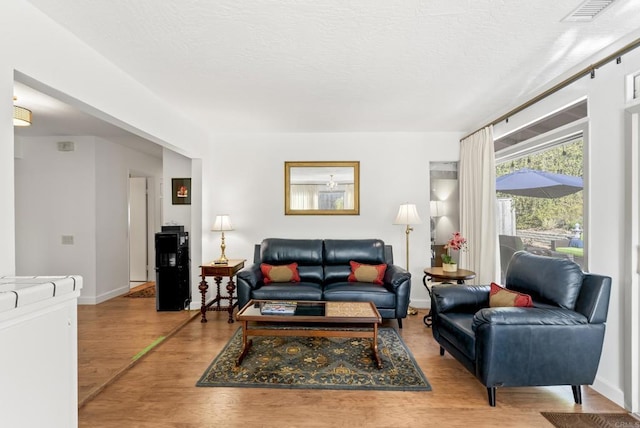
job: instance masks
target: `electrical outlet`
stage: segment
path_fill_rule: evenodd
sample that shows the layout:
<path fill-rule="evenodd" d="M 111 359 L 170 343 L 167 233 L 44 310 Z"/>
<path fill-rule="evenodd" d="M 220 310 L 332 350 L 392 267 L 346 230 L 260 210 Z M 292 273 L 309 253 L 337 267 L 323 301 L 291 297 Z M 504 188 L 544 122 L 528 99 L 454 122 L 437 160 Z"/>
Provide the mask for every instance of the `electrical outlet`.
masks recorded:
<path fill-rule="evenodd" d="M 62 244 L 65 245 L 74 245 L 74 236 L 72 235 L 62 235 Z"/>

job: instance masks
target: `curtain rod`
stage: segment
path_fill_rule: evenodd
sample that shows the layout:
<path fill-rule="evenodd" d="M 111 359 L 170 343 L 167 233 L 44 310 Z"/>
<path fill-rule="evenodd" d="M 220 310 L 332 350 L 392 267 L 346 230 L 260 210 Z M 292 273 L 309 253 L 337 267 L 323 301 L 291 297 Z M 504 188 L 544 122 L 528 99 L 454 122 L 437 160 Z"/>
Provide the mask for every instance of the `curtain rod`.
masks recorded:
<path fill-rule="evenodd" d="M 461 141 L 469 137 L 487 126 L 495 125 L 504 120 L 518 113 L 536 103 L 560 90 L 578 80 L 588 74 L 595 76 L 595 70 L 612 61 L 619 58 L 624 54 L 640 46 L 640 37 L 632 42 L 626 45 L 603 59 L 598 61 L 583 69 L 566 79 L 543 92 L 535 97 L 513 109 L 491 122 L 462 138 Z"/>

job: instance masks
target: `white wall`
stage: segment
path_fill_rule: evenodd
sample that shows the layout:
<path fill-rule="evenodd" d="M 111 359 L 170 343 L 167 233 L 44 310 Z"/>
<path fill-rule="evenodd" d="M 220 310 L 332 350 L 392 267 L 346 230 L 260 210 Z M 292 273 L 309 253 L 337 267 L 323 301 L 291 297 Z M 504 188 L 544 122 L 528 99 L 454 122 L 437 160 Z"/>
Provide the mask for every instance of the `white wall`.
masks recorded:
<path fill-rule="evenodd" d="M 15 182 L 16 242 L 15 251 L 17 275 L 59 275 L 78 274 L 84 278 L 83 295 L 96 295 L 96 214 L 95 139 L 91 137 L 49 137 L 45 138 L 20 138 L 21 158 L 15 159 Z M 76 150 L 71 152 L 58 152 L 56 141 L 75 141 Z M 62 245 L 62 235 L 71 235 L 74 239 L 74 245 Z"/>
<path fill-rule="evenodd" d="M 253 134 L 235 135 L 223 134 L 215 136 L 211 158 L 205 168 L 210 169 L 210 181 L 203 184 L 205 194 L 210 193 L 212 213 L 228 213 L 231 217 L 235 230 L 225 233 L 228 258 L 243 258 L 253 262 L 253 245 L 268 237 L 295 238 L 379 238 L 393 246 L 395 263 L 405 267 L 405 226 L 392 225 L 400 204 L 407 202 L 416 203 L 422 221 L 410 235 L 410 270 L 413 276 L 411 304 L 417 307 L 428 307 L 428 295 L 422 284 L 423 268 L 430 266 L 429 229 L 429 161 L 456 161 L 459 156 L 459 133 L 316 133 L 312 134 Z M 284 161 L 335 161 L 360 161 L 360 216 L 284 216 Z M 219 234 L 209 231 L 210 226 L 203 231 L 204 237 L 213 237 L 211 248 L 203 248 L 204 260 L 212 260 L 219 256 Z"/>
<path fill-rule="evenodd" d="M 163 149 L 163 177 L 162 192 L 163 198 L 162 202 L 163 210 L 163 216 L 162 224 L 183 225 L 186 231 L 191 231 L 191 217 L 192 209 L 191 205 L 172 205 L 172 178 L 192 178 L 191 159 L 167 149 Z M 192 200 L 194 199 L 192 191 Z"/>
<path fill-rule="evenodd" d="M 636 50 L 622 56 L 622 64 L 610 63 L 597 70 L 594 80 L 587 76 L 523 112 L 509 118 L 509 123 L 501 123 L 495 126 L 494 133 L 497 137 L 562 107 L 582 97 L 587 96 L 589 105 L 589 133 L 586 157 L 585 196 L 588 206 L 586 215 L 587 231 L 586 237 L 589 255 L 589 271 L 596 273 L 611 276 L 613 283 L 603 354 L 594 388 L 617 403 L 629 407 L 630 375 L 625 369 L 630 360 L 640 358 L 625 351 L 625 342 L 640 340 L 637 336 L 631 337 L 625 327 L 633 311 L 639 311 L 637 305 L 625 304 L 625 296 L 630 295 L 632 268 L 629 255 L 636 249 L 627 247 L 630 241 L 627 234 L 632 222 L 638 223 L 638 216 L 628 216 L 625 200 L 631 177 L 625 158 L 628 150 L 625 138 L 625 109 L 634 104 L 626 99 L 626 76 L 640 71 L 640 50 Z"/>
<path fill-rule="evenodd" d="M 93 137 L 68 137 L 21 138 L 20 143 L 22 155 L 16 162 L 15 180 L 16 190 L 16 270 L 19 275 L 57 275 L 78 274 L 83 276 L 85 285 L 80 299 L 80 303 L 99 303 L 129 290 L 128 257 L 128 177 L 131 170 L 153 177 L 155 182 L 160 182 L 162 174 L 162 160 L 106 140 Z M 74 141 L 76 150 L 70 152 L 58 152 L 56 141 Z M 71 235 L 74 239 L 74 245 L 62 245 L 62 235 Z M 150 196 L 150 205 L 154 204 L 154 192 Z"/>
<path fill-rule="evenodd" d="M 95 164 L 96 184 L 96 293 L 95 298 L 97 303 L 121 294 L 129 290 L 129 246 L 128 203 L 129 173 L 133 170 L 153 178 L 153 182 L 160 182 L 162 175 L 162 160 L 103 139 L 97 139 Z M 149 207 L 155 206 L 154 193 L 149 193 Z M 85 299 L 90 296 L 83 295 L 81 303 L 91 303 Z"/>

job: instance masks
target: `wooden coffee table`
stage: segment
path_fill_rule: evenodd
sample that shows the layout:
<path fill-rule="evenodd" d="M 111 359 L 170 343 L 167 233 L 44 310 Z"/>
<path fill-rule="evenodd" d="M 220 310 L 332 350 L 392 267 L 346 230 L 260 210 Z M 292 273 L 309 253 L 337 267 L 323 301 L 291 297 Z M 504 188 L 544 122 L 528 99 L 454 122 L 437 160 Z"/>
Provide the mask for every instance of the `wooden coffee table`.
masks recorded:
<path fill-rule="evenodd" d="M 332 337 L 359 337 L 372 339 L 372 351 L 378 368 L 382 368 L 382 362 L 379 356 L 377 339 L 378 325 L 383 321 L 375 305 L 371 302 L 346 302 L 300 301 L 296 302 L 296 312 L 292 315 L 262 315 L 261 308 L 264 304 L 272 301 L 252 300 L 237 313 L 236 318 L 242 324 L 243 344 L 242 349 L 236 361 L 236 366 L 240 365 L 252 345 L 249 336 L 279 336 Z M 352 327 L 367 327 L 357 329 Z"/>

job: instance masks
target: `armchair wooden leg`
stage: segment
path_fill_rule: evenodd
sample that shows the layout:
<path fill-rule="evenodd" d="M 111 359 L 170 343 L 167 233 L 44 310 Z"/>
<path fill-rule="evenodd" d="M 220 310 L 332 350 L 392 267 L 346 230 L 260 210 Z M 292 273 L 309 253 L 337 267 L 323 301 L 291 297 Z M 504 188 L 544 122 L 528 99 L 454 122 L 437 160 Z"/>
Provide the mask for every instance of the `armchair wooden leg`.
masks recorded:
<path fill-rule="evenodd" d="M 443 356 L 445 352 L 445 350 L 441 345 L 440 347 L 440 356 Z"/>
<path fill-rule="evenodd" d="M 494 387 L 487 387 L 488 398 L 489 404 L 490 406 L 495 407 L 496 403 L 496 388 Z"/>
<path fill-rule="evenodd" d="M 402 329 L 402 320 L 401 318 L 397 318 L 398 323 L 398 327 L 401 329 Z"/>
<path fill-rule="evenodd" d="M 582 404 L 581 390 L 581 386 L 579 385 L 572 385 L 572 389 L 575 403 L 578 404 Z"/>

